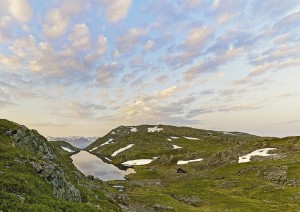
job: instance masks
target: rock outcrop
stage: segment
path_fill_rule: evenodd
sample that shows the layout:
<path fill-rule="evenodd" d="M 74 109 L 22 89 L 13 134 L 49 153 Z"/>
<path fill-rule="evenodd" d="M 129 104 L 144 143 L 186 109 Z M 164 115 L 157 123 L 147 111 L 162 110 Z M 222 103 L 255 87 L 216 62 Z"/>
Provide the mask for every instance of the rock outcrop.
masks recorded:
<path fill-rule="evenodd" d="M 55 196 L 58 198 L 64 199 L 69 201 L 73 201 L 80 202 L 81 200 L 80 193 L 71 183 L 67 181 L 64 175 L 64 173 L 58 165 L 54 163 L 44 161 L 40 163 L 31 161 L 30 163 L 34 169 L 38 172 L 40 176 L 48 182 L 52 184 Z"/>
<path fill-rule="evenodd" d="M 266 169 L 263 173 L 263 175 L 264 179 L 265 179 L 272 182 L 273 183 L 278 184 L 291 186 L 295 186 L 299 185 L 299 181 L 298 179 L 288 178 L 287 173 L 288 167 L 286 166 L 273 166 L 273 167 Z"/>
<path fill-rule="evenodd" d="M 24 126 L 22 126 L 16 131 L 8 130 L 4 133 L 12 138 L 13 145 L 20 147 L 22 149 L 31 151 L 42 157 L 42 160 L 27 161 L 37 172 L 42 178 L 52 185 L 54 193 L 56 197 L 70 201 L 81 202 L 80 192 L 75 187 L 72 183 L 68 182 L 61 167 L 54 162 L 59 158 L 55 153 L 54 149 L 49 145 L 47 139 L 42 136 L 35 130 L 30 130 Z"/>
<path fill-rule="evenodd" d="M 56 155 L 55 155 L 53 150 L 47 143 L 47 139 L 42 136 L 35 130 L 30 130 L 24 126 L 21 126 L 14 135 L 11 133 L 12 142 L 13 140 L 14 145 L 18 146 L 22 149 L 30 150 L 31 151 L 36 153 L 46 160 L 52 160 L 57 159 Z"/>

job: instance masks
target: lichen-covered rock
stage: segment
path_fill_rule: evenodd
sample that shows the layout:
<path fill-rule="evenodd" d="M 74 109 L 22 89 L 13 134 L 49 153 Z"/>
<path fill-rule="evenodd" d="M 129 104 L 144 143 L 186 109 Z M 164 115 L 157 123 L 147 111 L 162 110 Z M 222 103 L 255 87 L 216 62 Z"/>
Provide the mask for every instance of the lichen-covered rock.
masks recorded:
<path fill-rule="evenodd" d="M 267 180 L 277 184 L 285 184 L 283 183 L 287 181 L 287 168 L 286 166 L 278 167 L 275 166 L 270 168 L 266 170 L 265 170 L 264 174 L 264 178 Z"/>
<path fill-rule="evenodd" d="M 168 210 L 173 210 L 173 208 L 169 206 L 162 205 L 158 204 L 156 204 L 152 207 L 156 210 L 165 210 L 163 211 Z"/>
<path fill-rule="evenodd" d="M 16 133 L 12 135 L 12 138 L 14 145 L 21 147 L 20 148 L 32 151 L 38 154 L 43 157 L 43 159 L 49 160 L 53 160 L 57 158 L 57 157 L 54 153 L 53 149 L 47 143 L 48 141 L 35 130 L 30 130 L 24 126 L 21 126 L 17 131 Z"/>
<path fill-rule="evenodd" d="M 80 202 L 81 200 L 80 192 L 69 182 L 65 179 L 64 173 L 58 166 L 58 165 L 52 162 L 32 162 L 32 161 L 28 163 L 30 163 L 34 169 L 38 172 L 40 176 L 53 186 L 54 193 L 57 198 L 66 199 L 64 200 Z"/>
<path fill-rule="evenodd" d="M 185 196 L 173 194 L 171 196 L 176 199 L 180 201 L 185 202 L 187 204 L 191 205 L 195 207 L 200 207 L 202 203 L 205 203 L 199 199 L 198 197 L 194 196 Z M 206 203 L 208 202 L 204 202 Z"/>
<path fill-rule="evenodd" d="M 296 186 L 300 184 L 300 180 L 298 179 L 288 178 L 287 173 L 288 168 L 287 166 L 283 166 L 277 167 L 279 166 L 274 166 L 270 168 L 268 168 L 266 169 L 263 174 L 264 179 L 265 179 L 272 182 L 272 183 L 284 185 L 291 186 Z"/>
<path fill-rule="evenodd" d="M 65 178 L 63 170 L 55 163 L 57 156 L 53 148 L 49 145 L 47 140 L 36 131 L 34 130 L 30 130 L 24 126 L 22 126 L 13 134 L 11 133 L 14 131 L 9 131 L 11 135 L 12 141 L 14 145 L 19 147 L 23 149 L 31 151 L 41 156 L 43 160 L 41 161 L 29 161 L 29 163 L 37 172 L 42 178 L 52 185 L 54 193 L 56 197 L 70 201 L 80 202 L 81 200 L 80 192 Z"/>

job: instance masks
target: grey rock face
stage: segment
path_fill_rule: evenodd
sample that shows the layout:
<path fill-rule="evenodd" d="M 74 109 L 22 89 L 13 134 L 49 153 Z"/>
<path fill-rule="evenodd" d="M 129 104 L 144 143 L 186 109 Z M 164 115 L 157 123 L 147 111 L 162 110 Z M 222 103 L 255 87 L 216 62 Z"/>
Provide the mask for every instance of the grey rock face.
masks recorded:
<path fill-rule="evenodd" d="M 39 155 L 44 159 L 41 161 L 30 161 L 29 163 L 37 172 L 42 178 L 52 185 L 54 193 L 56 197 L 70 201 L 74 201 L 79 202 L 81 201 L 80 192 L 69 182 L 65 178 L 63 170 L 55 163 L 57 156 L 51 146 L 49 145 L 47 140 L 36 131 L 27 129 L 25 126 L 21 126 L 15 133 L 11 135 L 12 140 L 14 144 L 22 149 L 29 150 Z"/>
<path fill-rule="evenodd" d="M 286 180 L 287 182 L 287 167 L 275 167 L 275 166 L 269 169 L 264 172 L 264 177 L 265 179 L 277 184 L 283 184 Z"/>
<path fill-rule="evenodd" d="M 38 154 L 47 160 L 53 160 L 57 158 L 52 149 L 49 145 L 48 147 L 47 141 L 43 136 L 39 135 L 37 131 L 33 130 L 31 130 L 31 131 L 24 126 L 21 126 L 13 136 L 12 134 L 12 139 L 15 145 L 20 147 L 23 149 L 29 150 L 34 152 Z"/>
<path fill-rule="evenodd" d="M 291 186 L 295 186 L 299 185 L 299 180 L 297 179 L 288 178 L 287 173 L 287 166 L 279 166 L 281 167 L 274 166 L 264 171 L 263 176 L 266 180 L 270 181 L 273 183 L 278 184 Z"/>

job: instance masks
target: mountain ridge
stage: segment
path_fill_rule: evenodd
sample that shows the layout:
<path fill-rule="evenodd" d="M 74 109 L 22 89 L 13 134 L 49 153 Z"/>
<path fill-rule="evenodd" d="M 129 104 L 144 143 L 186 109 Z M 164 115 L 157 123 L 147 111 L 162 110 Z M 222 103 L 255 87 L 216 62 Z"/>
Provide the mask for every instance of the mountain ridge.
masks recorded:
<path fill-rule="evenodd" d="M 162 125 L 121 126 L 112 130 L 104 136 L 99 138 L 83 150 L 77 148 L 64 141 L 53 141 L 49 142 L 35 130 L 30 130 L 23 126 L 0 118 L 0 196 L 1 200 L 0 210 L 13 210 L 32 211 L 36 210 L 51 211 L 134 211 L 167 211 L 217 211 L 221 210 L 230 211 L 267 211 L 298 210 L 300 203 L 300 136 L 294 136 L 282 138 L 270 137 L 262 137 L 240 132 L 228 132 Z M 111 163 L 119 167 L 133 167 L 136 172 L 125 176 L 126 180 L 103 182 L 92 176 L 85 176 L 75 168 L 70 157 L 80 151 L 87 151 L 101 158 L 107 163 Z"/>
<path fill-rule="evenodd" d="M 238 211 L 242 210 L 246 211 L 273 210 L 278 211 L 299 209 L 300 199 L 300 174 L 297 170 L 300 170 L 300 136 L 294 136 L 281 138 L 273 137 L 262 137 L 240 132 L 228 132 L 207 130 L 185 127 L 178 127 L 166 125 L 143 125 L 139 126 L 121 126 L 112 130 L 84 149 L 108 162 L 118 166 L 126 165 L 134 168 L 137 173 L 126 176 L 127 181 L 113 183 L 117 186 L 124 186 L 123 191 L 119 193 L 119 203 L 130 212 L 132 207 L 136 209 L 142 205 L 145 211 L 169 210 L 180 211 L 217 211 L 221 210 Z"/>

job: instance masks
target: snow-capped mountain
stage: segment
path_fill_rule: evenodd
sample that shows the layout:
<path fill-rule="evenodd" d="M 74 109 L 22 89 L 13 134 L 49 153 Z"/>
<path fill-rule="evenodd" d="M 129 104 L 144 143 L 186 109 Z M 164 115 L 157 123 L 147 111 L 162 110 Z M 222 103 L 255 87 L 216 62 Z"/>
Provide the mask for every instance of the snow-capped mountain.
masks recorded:
<path fill-rule="evenodd" d="M 100 137 L 83 137 L 79 136 L 61 137 L 54 137 L 50 136 L 46 138 L 48 139 L 46 140 L 51 141 L 65 141 L 78 148 L 82 149 L 86 147 L 93 142 L 99 138 Z"/>

